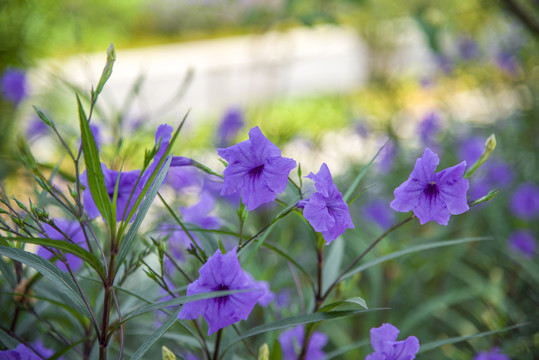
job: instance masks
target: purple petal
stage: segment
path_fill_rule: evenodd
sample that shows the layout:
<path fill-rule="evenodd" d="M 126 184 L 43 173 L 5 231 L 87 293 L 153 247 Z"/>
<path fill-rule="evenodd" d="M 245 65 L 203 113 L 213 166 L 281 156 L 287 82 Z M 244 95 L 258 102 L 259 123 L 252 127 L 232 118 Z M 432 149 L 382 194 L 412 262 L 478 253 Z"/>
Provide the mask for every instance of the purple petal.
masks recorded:
<path fill-rule="evenodd" d="M 462 163 L 446 169 L 437 174 L 437 184 L 441 199 L 445 204 L 450 213 L 456 215 L 466 212 L 469 208 L 467 201 L 466 194 L 469 187 L 469 183 L 468 180 L 463 178 L 464 172 L 466 168 L 466 162 L 462 162 Z"/>

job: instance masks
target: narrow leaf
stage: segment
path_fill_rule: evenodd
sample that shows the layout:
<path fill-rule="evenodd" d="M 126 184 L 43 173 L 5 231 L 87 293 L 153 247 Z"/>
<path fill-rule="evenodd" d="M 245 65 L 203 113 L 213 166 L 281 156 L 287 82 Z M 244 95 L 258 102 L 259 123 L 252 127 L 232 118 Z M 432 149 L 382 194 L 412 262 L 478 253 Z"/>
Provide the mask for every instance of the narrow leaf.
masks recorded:
<path fill-rule="evenodd" d="M 352 195 L 356 190 L 367 171 L 374 161 L 378 156 L 387 144 L 389 143 L 390 139 L 388 139 L 369 162 L 360 172 L 356 177 L 353 182 L 344 195 L 343 198 L 345 202 L 349 202 L 350 199 Z"/>
<path fill-rule="evenodd" d="M 0 328 L 0 343 L 2 343 L 5 347 L 9 349 L 13 349 L 17 347 L 18 346 L 18 342 L 2 330 Z"/>
<path fill-rule="evenodd" d="M 98 258 L 94 255 L 85 249 L 80 246 L 63 240 L 59 240 L 44 238 L 37 238 L 15 237 L 1 237 L 2 240 L 14 241 L 18 241 L 26 243 L 30 243 L 38 245 L 45 246 L 61 250 L 75 255 L 81 259 L 87 264 L 91 266 L 104 279 L 104 270 L 102 265 Z"/>
<path fill-rule="evenodd" d="M 40 256 L 27 252 L 21 249 L 8 247 L 4 246 L 0 246 L 0 255 L 2 255 L 25 264 L 33 268 L 54 284 L 58 290 L 64 293 L 68 299 L 72 300 L 80 312 L 89 318 L 89 314 L 74 282 L 63 272 L 58 268 Z"/>
<path fill-rule="evenodd" d="M 178 308 L 159 328 L 155 330 L 152 334 L 136 351 L 131 358 L 131 360 L 137 360 L 142 358 L 142 357 L 149 349 L 177 320 L 178 313 L 181 311 Z"/>
<path fill-rule="evenodd" d="M 423 244 L 415 246 L 386 255 L 366 263 L 346 273 L 340 280 L 343 280 L 352 276 L 357 273 L 361 272 L 373 266 L 381 263 L 401 256 L 420 251 L 455 245 L 467 243 L 477 241 L 483 241 L 492 240 L 492 237 L 474 237 L 472 238 L 467 238 L 437 242 Z"/>
<path fill-rule="evenodd" d="M 355 304 L 360 306 L 367 310 L 368 310 L 368 307 L 365 300 L 363 298 L 359 297 L 356 297 L 345 300 L 338 301 L 327 305 L 319 309 L 319 312 L 327 312 L 341 305 L 346 304 Z"/>
<path fill-rule="evenodd" d="M 429 351 L 447 344 L 452 344 L 472 339 L 491 335 L 511 330 L 527 325 L 529 323 L 523 323 L 495 330 L 483 332 L 475 334 L 464 336 L 456 337 L 448 339 L 439 340 L 430 342 L 420 346 L 419 353 Z"/>
<path fill-rule="evenodd" d="M 152 203 L 167 174 L 172 158 L 170 155 L 161 168 L 161 170 L 157 178 L 152 185 L 147 193 L 145 198 L 141 205 L 135 218 L 125 237 L 123 239 L 120 246 L 118 258 L 118 264 L 121 264 L 125 258 L 138 230 Z"/>
<path fill-rule="evenodd" d="M 87 182 L 93 199 L 103 218 L 108 225 L 116 219 L 112 219 L 111 202 L 105 184 L 104 176 L 102 171 L 101 164 L 97 147 L 93 134 L 91 130 L 83 108 L 78 95 L 77 96 L 77 101 L 78 105 L 82 144 L 84 152 L 84 156 L 86 167 Z"/>
<path fill-rule="evenodd" d="M 329 254 L 324 261 L 323 274 L 323 289 L 322 293 L 325 293 L 330 285 L 334 282 L 340 272 L 342 261 L 344 256 L 345 244 L 341 236 L 333 241 L 329 250 Z"/>

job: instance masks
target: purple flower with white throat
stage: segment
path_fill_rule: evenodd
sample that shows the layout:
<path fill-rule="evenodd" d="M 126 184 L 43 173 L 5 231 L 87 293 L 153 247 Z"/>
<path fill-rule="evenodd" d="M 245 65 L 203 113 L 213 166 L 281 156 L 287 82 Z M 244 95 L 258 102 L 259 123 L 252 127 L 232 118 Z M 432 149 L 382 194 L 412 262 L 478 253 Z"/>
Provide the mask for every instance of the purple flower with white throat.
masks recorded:
<path fill-rule="evenodd" d="M 298 360 L 304 341 L 304 325 L 300 325 L 282 333 L 279 337 L 278 340 L 281 346 L 282 352 L 283 360 Z M 314 360 L 320 360 L 325 358 L 325 354 L 322 349 L 328 343 L 328 337 L 326 334 L 319 332 L 314 332 L 309 340 L 309 344 L 306 352 L 305 359 Z"/>
<path fill-rule="evenodd" d="M 438 156 L 427 148 L 421 158 L 417 159 L 414 169 L 409 178 L 394 191 L 395 199 L 389 204 L 395 211 L 402 212 L 413 211 L 422 225 L 430 221 L 435 221 L 442 225 L 447 225 L 451 214 L 456 215 L 466 212 L 469 208 L 466 197 L 466 193 L 469 187 L 468 180 L 463 177 L 466 166 L 466 161 L 436 173 L 434 172 L 439 162 Z"/>
<path fill-rule="evenodd" d="M 214 298 L 199 300 L 185 304 L 178 315 L 178 319 L 196 319 L 202 314 L 209 324 L 208 336 L 217 331 L 240 320 L 246 320 L 259 299 L 264 295 L 257 284 L 249 279 L 242 269 L 237 257 L 236 248 L 224 255 L 218 249 L 199 270 L 200 277 L 187 287 L 187 296 L 217 291 L 236 290 L 253 290 Z"/>
<path fill-rule="evenodd" d="M 13 103 L 16 105 L 18 104 L 27 97 L 27 91 L 26 74 L 24 70 L 17 68 L 12 67 L 5 70 L 0 79 L 0 87 L 2 95 L 4 99 Z"/>
<path fill-rule="evenodd" d="M 328 245 L 348 228 L 355 228 L 349 213 L 348 205 L 344 201 L 342 195 L 333 182 L 331 174 L 326 164 L 324 162 L 316 175 L 312 173 L 305 177 L 312 179 L 315 183 L 316 191 L 309 199 L 298 202 L 298 207 L 303 207 L 303 215 L 316 232 L 321 232 Z"/>
<path fill-rule="evenodd" d="M 279 148 L 269 141 L 262 133 L 258 127 L 254 127 L 249 132 L 249 139 L 230 147 L 217 149 L 219 155 L 229 163 L 224 172 L 224 181 L 221 195 L 229 195 L 240 190 L 242 201 L 246 206 L 247 210 L 253 210 L 265 203 L 275 200 L 277 194 L 284 192 L 287 184 L 289 172 L 297 165 L 293 159 L 282 157 Z"/>
<path fill-rule="evenodd" d="M 377 328 L 373 328 L 370 330 L 371 344 L 375 352 L 366 356 L 365 360 L 411 360 L 415 358 L 420 346 L 418 339 L 414 336 L 409 336 L 406 340 L 396 341 L 397 337 L 400 331 L 394 326 L 388 323 L 385 323 Z"/>
<path fill-rule="evenodd" d="M 495 347 L 488 351 L 483 351 L 477 354 L 473 359 L 474 360 L 510 360 L 510 357 L 500 352 L 500 348 Z"/>

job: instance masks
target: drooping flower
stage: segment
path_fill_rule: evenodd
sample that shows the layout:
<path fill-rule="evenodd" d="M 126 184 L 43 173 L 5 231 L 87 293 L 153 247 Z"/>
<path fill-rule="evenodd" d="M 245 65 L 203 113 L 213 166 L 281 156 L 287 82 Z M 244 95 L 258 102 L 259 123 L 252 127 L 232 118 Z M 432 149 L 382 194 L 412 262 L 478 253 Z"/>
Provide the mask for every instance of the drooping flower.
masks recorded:
<path fill-rule="evenodd" d="M 532 258 L 536 256 L 536 252 L 537 244 L 535 236 L 529 231 L 525 230 L 518 230 L 513 232 L 509 236 L 509 248 L 516 253 L 523 257 L 528 258 Z"/>
<path fill-rule="evenodd" d="M 125 217 L 126 219 L 141 191 L 140 187 L 134 188 L 140 173 L 140 170 L 128 171 L 123 171 L 118 178 L 118 171 L 108 169 L 106 165 L 102 163 L 101 167 L 104 177 L 107 192 L 112 204 L 117 178 L 118 180 L 118 187 L 117 202 L 116 217 L 117 221 L 121 221 L 125 211 Z M 86 170 L 81 177 L 81 183 L 86 187 L 82 194 L 84 207 L 90 218 L 94 218 L 100 215 L 99 209 L 97 207 L 91 193 L 88 183 Z M 131 221 L 135 218 L 132 216 Z"/>
<path fill-rule="evenodd" d="M 483 351 L 477 354 L 473 359 L 474 360 L 510 360 L 510 357 L 505 354 L 501 353 L 499 348 L 495 347 L 488 351 Z"/>
<path fill-rule="evenodd" d="M 391 210 L 389 206 L 389 202 L 384 200 L 379 199 L 370 202 L 366 204 L 363 208 L 363 212 L 366 219 L 377 224 L 381 228 L 385 230 L 390 228 L 394 222 L 394 214 Z"/>
<path fill-rule="evenodd" d="M 3 98 L 17 105 L 18 104 L 27 97 L 27 93 L 26 74 L 23 69 L 13 68 L 7 68 L 2 75 L 0 81 L 0 86 Z"/>
<path fill-rule="evenodd" d="M 249 139 L 230 147 L 218 149 L 218 154 L 230 163 L 224 171 L 224 182 L 221 195 L 229 195 L 240 190 L 242 201 L 246 206 L 247 210 L 253 210 L 265 203 L 275 200 L 277 194 L 282 193 L 286 188 L 289 172 L 297 165 L 293 159 L 282 157 L 279 148 L 269 141 L 262 133 L 258 127 L 254 127 L 249 132 Z"/>
<path fill-rule="evenodd" d="M 0 351 L 0 360 L 41 360 L 41 357 L 33 352 L 27 347 L 21 343 L 14 349 L 10 350 Z"/>
<path fill-rule="evenodd" d="M 469 186 L 468 180 L 463 178 L 463 176 L 466 166 L 466 161 L 437 173 L 433 173 L 439 163 L 439 157 L 433 152 L 427 148 L 421 158 L 417 159 L 414 169 L 409 178 L 394 191 L 395 199 L 389 204 L 395 211 L 402 212 L 413 211 L 415 215 L 419 220 L 422 225 L 430 221 L 435 221 L 442 225 L 447 225 L 451 214 L 456 215 L 463 213 L 469 209 L 466 198 L 466 193 Z"/>
<path fill-rule="evenodd" d="M 316 175 L 311 172 L 307 177 L 313 180 L 317 191 L 308 199 L 298 203 L 298 207 L 304 207 L 303 215 L 316 232 L 321 232 L 328 245 L 348 228 L 355 228 L 349 213 L 348 206 L 344 201 L 342 195 L 333 182 L 331 174 L 326 164 L 324 162 Z"/>
<path fill-rule="evenodd" d="M 295 360 L 299 359 L 304 340 L 304 328 L 303 324 L 282 333 L 278 338 L 282 351 L 283 360 Z M 322 349 L 328 343 L 328 337 L 326 334 L 319 332 L 314 332 L 311 336 L 306 352 L 305 359 L 313 360 L 317 360 L 325 358 L 325 354 Z"/>
<path fill-rule="evenodd" d="M 530 220 L 536 218 L 539 213 L 539 187 L 533 183 L 529 182 L 521 185 L 515 190 L 511 199 L 511 210 L 515 216 L 526 220 Z"/>
<path fill-rule="evenodd" d="M 263 292 L 250 280 L 243 271 L 236 255 L 236 248 L 224 255 L 218 249 L 199 270 L 200 277 L 187 287 L 187 296 L 204 293 L 227 290 L 237 290 L 252 289 L 250 291 L 214 298 L 199 300 L 185 304 L 177 317 L 183 319 L 195 319 L 202 314 L 209 324 L 208 335 L 210 335 L 218 330 L 241 320 L 246 320 L 259 299 L 263 296 Z"/>
<path fill-rule="evenodd" d="M 218 127 L 216 137 L 216 141 L 217 147 L 225 147 L 230 146 L 237 135 L 239 131 L 244 125 L 244 117 L 243 113 L 241 109 L 236 107 L 232 107 L 227 110 L 224 115 Z"/>
<path fill-rule="evenodd" d="M 84 235 L 80 225 L 77 221 L 72 221 L 65 219 L 56 219 L 54 221 L 55 225 L 69 237 L 74 243 L 87 249 L 87 246 Z M 65 257 L 68 264 L 72 271 L 77 271 L 83 265 L 83 260 L 70 253 L 65 253 Z M 50 225 L 44 223 L 43 227 L 48 238 L 56 240 L 66 240 L 63 234 Z M 36 254 L 48 260 L 53 257 L 53 253 L 40 245 Z M 68 271 L 66 265 L 62 262 L 58 260 L 56 264 L 61 270 L 66 272 Z"/>
<path fill-rule="evenodd" d="M 415 359 L 415 356 L 419 350 L 420 345 L 418 339 L 414 336 L 409 336 L 406 340 L 396 341 L 397 337 L 400 331 L 394 326 L 388 323 L 384 323 L 379 328 L 371 328 L 370 333 L 372 346 L 375 352 L 366 356 L 365 360 L 410 360 Z"/>

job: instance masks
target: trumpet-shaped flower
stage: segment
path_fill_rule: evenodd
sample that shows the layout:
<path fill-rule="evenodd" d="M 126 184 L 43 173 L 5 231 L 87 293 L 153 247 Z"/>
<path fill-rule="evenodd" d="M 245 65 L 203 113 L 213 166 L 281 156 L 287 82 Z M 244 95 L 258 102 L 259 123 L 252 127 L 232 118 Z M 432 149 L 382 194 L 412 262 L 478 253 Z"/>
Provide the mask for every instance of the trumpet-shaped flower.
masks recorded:
<path fill-rule="evenodd" d="M 419 350 L 420 345 L 418 339 L 414 336 L 410 336 L 406 339 L 401 341 L 396 341 L 398 335 L 400 331 L 394 326 L 388 323 L 386 323 L 377 328 L 373 328 L 370 330 L 371 344 L 375 352 L 366 356 L 365 360 L 410 360 L 414 359 L 416 354 Z"/>
<path fill-rule="evenodd" d="M 264 294 L 260 287 L 247 276 L 242 270 L 236 254 L 236 248 L 223 256 L 218 249 L 199 270 L 200 277 L 187 287 L 187 296 L 217 291 L 236 290 L 253 290 L 214 298 L 199 300 L 185 304 L 177 317 L 183 319 L 195 319 L 202 314 L 209 324 L 208 335 L 210 335 L 218 330 L 241 320 L 246 320 L 257 302 Z"/>
<path fill-rule="evenodd" d="M 348 228 L 355 228 L 351 219 L 347 205 L 344 201 L 342 195 L 333 182 L 331 174 L 326 164 L 324 162 L 316 175 L 311 172 L 307 177 L 313 180 L 317 191 L 308 199 L 300 202 L 297 207 L 304 207 L 303 215 L 309 222 L 316 232 L 321 232 L 328 245 Z"/>
<path fill-rule="evenodd" d="M 287 184 L 289 172 L 297 165 L 293 159 L 282 157 L 280 149 L 268 140 L 262 133 L 258 127 L 254 127 L 249 132 L 249 139 L 230 147 L 218 149 L 218 154 L 229 162 L 224 172 L 224 182 L 221 195 L 229 195 L 240 190 L 242 200 L 248 210 L 253 210 L 263 204 L 274 200 L 278 194 L 284 191 Z"/>
<path fill-rule="evenodd" d="M 413 211 L 422 225 L 433 220 L 443 225 L 447 225 L 451 214 L 455 215 L 463 213 L 469 209 L 466 198 L 466 193 L 469 186 L 468 180 L 463 177 L 466 166 L 466 161 L 459 164 L 436 173 L 434 172 L 439 162 L 438 156 L 433 152 L 427 148 L 421 158 L 417 159 L 414 169 L 409 178 L 394 191 L 395 199 L 389 204 L 395 211 L 402 212 Z"/>

